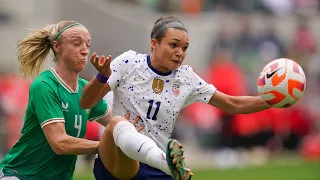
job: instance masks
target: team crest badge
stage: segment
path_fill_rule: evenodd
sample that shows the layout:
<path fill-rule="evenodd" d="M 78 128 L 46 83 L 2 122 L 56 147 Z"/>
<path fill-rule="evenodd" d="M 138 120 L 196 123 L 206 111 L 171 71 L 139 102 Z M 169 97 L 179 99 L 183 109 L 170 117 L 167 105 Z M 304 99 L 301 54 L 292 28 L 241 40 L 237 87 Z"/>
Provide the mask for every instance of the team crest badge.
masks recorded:
<path fill-rule="evenodd" d="M 62 101 L 62 111 L 68 111 L 68 103 L 63 103 Z"/>
<path fill-rule="evenodd" d="M 153 91 L 157 94 L 159 94 L 163 91 L 164 85 L 164 81 L 158 78 L 154 78 L 153 81 L 152 87 Z"/>
<path fill-rule="evenodd" d="M 181 85 L 180 81 L 175 81 L 174 83 L 173 81 L 172 92 L 174 95 L 176 97 L 180 95 L 180 85 Z"/>

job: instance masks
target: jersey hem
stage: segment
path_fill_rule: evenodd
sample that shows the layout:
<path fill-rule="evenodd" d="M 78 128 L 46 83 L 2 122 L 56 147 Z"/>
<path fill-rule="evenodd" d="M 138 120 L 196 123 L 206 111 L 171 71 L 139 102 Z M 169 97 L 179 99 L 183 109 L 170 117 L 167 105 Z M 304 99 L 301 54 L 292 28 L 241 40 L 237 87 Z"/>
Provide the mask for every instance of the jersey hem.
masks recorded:
<path fill-rule="evenodd" d="M 3 177 L 4 177 L 3 168 L 1 168 L 0 171 L 0 178 Z"/>
<path fill-rule="evenodd" d="M 64 118 L 51 118 L 53 119 L 49 119 L 45 121 L 41 124 L 41 129 L 43 129 L 43 127 L 49 124 L 60 122 L 64 122 L 63 123 L 65 122 Z"/>
<path fill-rule="evenodd" d="M 104 117 L 107 115 L 110 109 L 109 106 L 106 111 L 104 111 L 106 112 L 102 114 L 102 115 L 88 119 L 90 121 L 95 121 Z"/>
<path fill-rule="evenodd" d="M 212 92 L 212 94 L 209 99 L 208 97 L 205 101 L 206 104 L 210 104 L 209 103 L 212 97 L 215 93 L 217 90 L 216 86 L 215 88 L 212 84 L 209 84 L 213 87 Z"/>

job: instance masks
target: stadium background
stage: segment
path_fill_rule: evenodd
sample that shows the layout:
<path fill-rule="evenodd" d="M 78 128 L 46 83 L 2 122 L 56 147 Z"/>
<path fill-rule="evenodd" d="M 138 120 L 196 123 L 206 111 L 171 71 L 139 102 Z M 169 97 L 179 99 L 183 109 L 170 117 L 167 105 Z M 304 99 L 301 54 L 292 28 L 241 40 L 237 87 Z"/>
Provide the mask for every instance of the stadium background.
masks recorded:
<path fill-rule="evenodd" d="M 184 64 L 190 64 L 199 75 L 225 93 L 233 95 L 257 95 L 256 81 L 261 69 L 270 60 L 281 57 L 289 57 L 295 60 L 303 67 L 307 77 L 307 87 L 303 99 L 291 109 L 274 109 L 249 115 L 228 115 L 214 108 L 199 104 L 192 105 L 181 113 L 176 126 L 174 136 L 182 141 L 186 149 L 187 162 L 195 171 L 195 179 L 229 179 L 248 180 L 252 179 L 295 180 L 320 180 L 320 95 L 320 57 L 318 45 L 320 41 L 319 0 L 124 0 L 26 0 L 22 1 L 0 0 L 0 37 L 1 41 L 0 56 L 0 160 L 7 151 L 19 138 L 28 97 L 29 84 L 19 73 L 15 46 L 17 41 L 27 35 L 29 28 L 38 28 L 63 20 L 77 20 L 86 26 L 92 35 L 92 51 L 115 57 L 125 51 L 131 49 L 144 53 L 149 53 L 150 32 L 154 22 L 159 16 L 175 15 L 183 21 L 188 29 L 190 38 L 190 47 Z M 92 179 L 92 157 L 79 156 L 75 179 Z M 91 123 L 86 137 L 97 138 L 103 129 Z M 89 64 L 81 76 L 90 80 L 97 72 Z M 112 94 L 105 98 L 110 102 Z M 53 63 L 48 63 L 44 68 L 49 67 Z"/>

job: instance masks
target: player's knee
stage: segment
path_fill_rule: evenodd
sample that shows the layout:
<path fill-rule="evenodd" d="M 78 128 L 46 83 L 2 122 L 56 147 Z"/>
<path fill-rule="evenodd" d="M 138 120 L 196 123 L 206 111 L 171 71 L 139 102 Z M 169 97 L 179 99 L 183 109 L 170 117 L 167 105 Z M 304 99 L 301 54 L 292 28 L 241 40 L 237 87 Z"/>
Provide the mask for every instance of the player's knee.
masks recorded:
<path fill-rule="evenodd" d="M 123 117 L 119 116 L 114 116 L 116 117 L 113 117 L 109 123 L 109 125 L 108 125 L 111 130 L 115 129 L 114 128 L 119 122 L 124 121 L 129 121 Z"/>
<path fill-rule="evenodd" d="M 128 121 L 124 118 L 119 116 L 116 116 L 112 118 L 109 122 L 102 135 L 102 139 L 104 139 L 104 137 L 112 137 L 113 135 L 113 131 L 115 127 L 119 122 L 124 121 Z"/>

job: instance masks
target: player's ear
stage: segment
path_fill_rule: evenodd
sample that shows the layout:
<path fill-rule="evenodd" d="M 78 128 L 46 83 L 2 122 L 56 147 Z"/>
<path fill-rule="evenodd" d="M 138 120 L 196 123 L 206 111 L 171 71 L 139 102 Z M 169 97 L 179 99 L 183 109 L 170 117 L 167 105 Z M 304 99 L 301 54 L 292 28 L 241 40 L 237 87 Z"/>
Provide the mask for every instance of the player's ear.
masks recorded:
<path fill-rule="evenodd" d="M 151 49 L 154 49 L 158 47 L 158 41 L 154 38 L 152 39 L 151 40 Z"/>
<path fill-rule="evenodd" d="M 55 53 L 59 54 L 61 50 L 59 49 L 61 49 L 59 43 L 57 41 L 53 41 L 53 48 Z"/>

